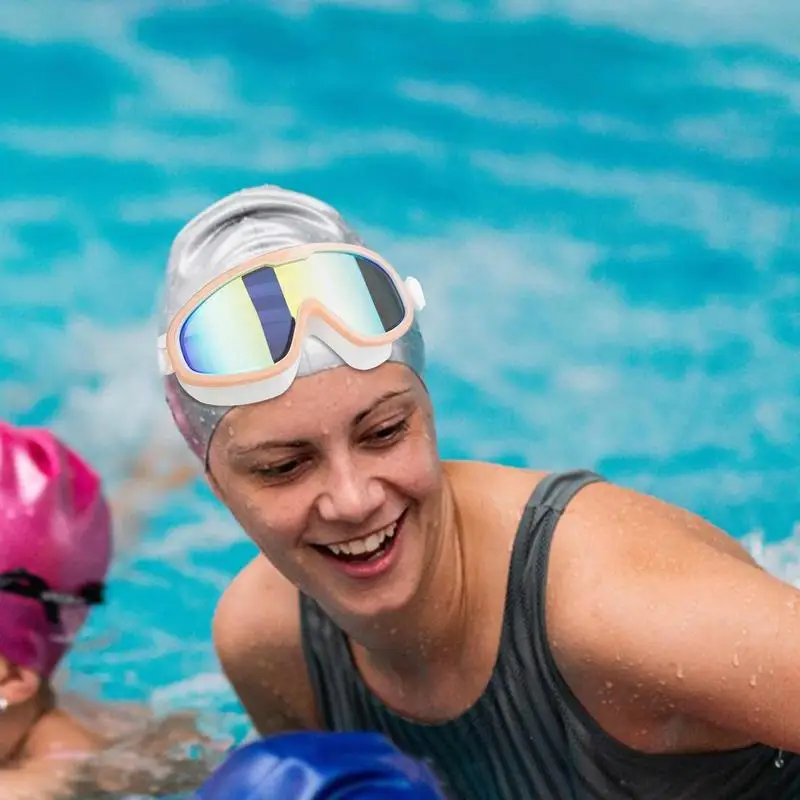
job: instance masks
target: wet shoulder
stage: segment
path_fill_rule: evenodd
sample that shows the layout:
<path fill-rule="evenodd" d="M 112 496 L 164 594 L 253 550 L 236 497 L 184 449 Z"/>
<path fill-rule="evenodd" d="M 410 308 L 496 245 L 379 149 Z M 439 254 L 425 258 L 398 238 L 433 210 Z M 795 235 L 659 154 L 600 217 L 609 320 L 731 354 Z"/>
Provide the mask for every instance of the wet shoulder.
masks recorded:
<path fill-rule="evenodd" d="M 213 624 L 215 642 L 218 637 L 227 640 L 241 638 L 252 647 L 262 643 L 272 646 L 300 644 L 300 620 L 298 604 L 298 590 L 270 564 L 266 558 L 260 555 L 252 560 L 234 579 L 222 595 L 215 612 Z"/>
<path fill-rule="evenodd" d="M 609 482 L 604 481 L 586 487 L 577 494 L 564 513 L 552 548 L 566 556 L 601 562 L 604 569 L 615 566 L 620 559 L 631 566 L 638 567 L 640 563 L 651 563 L 654 553 L 671 552 L 673 556 L 693 552 L 699 544 L 755 565 L 751 556 L 737 540 L 695 513 L 651 495 Z"/>
<path fill-rule="evenodd" d="M 315 724 L 316 713 L 302 647 L 298 590 L 287 580 L 262 556 L 258 556 L 238 575 L 225 592 L 218 605 L 213 622 L 214 645 L 223 670 L 258 730 L 264 733 L 296 727 L 311 727 Z"/>
<path fill-rule="evenodd" d="M 446 461 L 445 472 L 461 509 L 477 518 L 484 516 L 498 520 L 503 528 L 507 529 L 510 523 L 514 531 L 535 488 L 548 475 L 545 471 L 514 467 L 479 461 Z"/>
<path fill-rule="evenodd" d="M 621 594 L 641 586 L 648 575 L 657 580 L 677 572 L 696 572 L 721 552 L 751 564 L 756 563 L 735 539 L 692 512 L 649 495 L 607 482 L 599 482 L 585 487 L 571 500 L 554 531 L 548 559 L 547 586 L 548 617 L 552 626 L 583 616 L 576 609 L 603 606 Z"/>
<path fill-rule="evenodd" d="M 36 759 L 61 754 L 77 755 L 94 753 L 102 749 L 106 742 L 103 738 L 77 719 L 57 708 L 45 714 L 34 727 L 27 741 L 24 755 L 28 758 Z"/>

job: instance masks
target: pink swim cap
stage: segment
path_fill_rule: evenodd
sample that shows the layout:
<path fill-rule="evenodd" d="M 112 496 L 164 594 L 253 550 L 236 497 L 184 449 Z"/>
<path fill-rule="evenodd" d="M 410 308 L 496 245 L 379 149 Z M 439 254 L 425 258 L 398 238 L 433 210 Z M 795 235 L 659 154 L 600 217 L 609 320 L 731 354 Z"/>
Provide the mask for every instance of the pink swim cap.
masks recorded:
<path fill-rule="evenodd" d="M 88 615 L 88 604 L 79 598 L 98 594 L 109 567 L 112 551 L 110 510 L 102 494 L 99 477 L 81 458 L 46 430 L 18 428 L 0 421 L 0 653 L 15 664 L 31 668 L 46 678 L 53 672 Z M 31 585 L 44 581 L 47 589 L 61 596 L 49 605 L 39 599 L 24 596 L 9 581 L 9 575 L 19 571 L 29 574 Z M 79 600 L 74 603 L 66 602 L 69 595 Z"/>

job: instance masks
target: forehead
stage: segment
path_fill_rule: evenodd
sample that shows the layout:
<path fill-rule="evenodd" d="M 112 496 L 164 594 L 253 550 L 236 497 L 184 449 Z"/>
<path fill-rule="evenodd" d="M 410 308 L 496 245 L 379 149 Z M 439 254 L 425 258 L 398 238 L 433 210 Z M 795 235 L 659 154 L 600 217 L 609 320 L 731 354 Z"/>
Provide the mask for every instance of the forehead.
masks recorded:
<path fill-rule="evenodd" d="M 411 370 L 401 364 L 389 363 L 368 371 L 358 371 L 346 366 L 340 366 L 297 379 L 287 392 L 277 398 L 262 403 L 238 407 L 232 410 L 221 423 L 221 440 L 240 445 L 256 444 L 260 439 L 304 439 L 323 434 L 335 426 L 350 425 L 354 419 L 375 404 L 395 394 L 403 393 L 397 402 L 418 400 L 423 389 L 421 383 Z"/>

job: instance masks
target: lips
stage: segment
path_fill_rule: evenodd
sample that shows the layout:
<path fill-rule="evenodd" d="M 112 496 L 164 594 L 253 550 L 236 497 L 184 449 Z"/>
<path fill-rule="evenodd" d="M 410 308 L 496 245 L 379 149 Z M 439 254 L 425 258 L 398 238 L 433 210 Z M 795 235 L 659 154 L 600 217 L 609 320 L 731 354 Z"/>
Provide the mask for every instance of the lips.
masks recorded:
<path fill-rule="evenodd" d="M 337 544 L 323 546 L 335 556 L 370 558 L 386 546 L 391 539 L 395 536 L 397 528 L 397 521 L 390 525 L 363 538 Z"/>
<path fill-rule="evenodd" d="M 352 564 L 365 563 L 379 559 L 391 549 L 404 517 L 405 511 L 399 518 L 389 525 L 363 537 L 329 545 L 313 545 L 316 549 L 325 555 L 338 561 Z"/>

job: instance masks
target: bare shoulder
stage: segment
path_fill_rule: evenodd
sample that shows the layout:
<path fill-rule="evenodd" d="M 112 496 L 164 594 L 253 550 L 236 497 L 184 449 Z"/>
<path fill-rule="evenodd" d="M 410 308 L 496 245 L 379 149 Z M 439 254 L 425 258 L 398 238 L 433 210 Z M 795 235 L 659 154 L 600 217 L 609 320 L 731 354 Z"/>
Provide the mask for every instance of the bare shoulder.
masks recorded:
<path fill-rule="evenodd" d="M 756 562 L 738 541 L 697 514 L 653 496 L 607 482 L 599 482 L 583 488 L 568 506 L 553 542 L 553 558 L 583 554 L 583 562 L 590 566 L 594 562 L 605 568 L 622 559 L 632 566 L 639 567 L 643 561 L 654 566 L 653 558 L 674 559 L 683 553 L 689 561 L 704 553 L 722 553 L 755 566 Z"/>
<path fill-rule="evenodd" d="M 612 735 L 640 749 L 665 750 L 657 720 L 666 728 L 677 712 L 694 721 L 675 745 L 704 748 L 707 742 L 726 747 L 739 746 L 747 740 L 740 720 L 734 720 L 725 708 L 735 709 L 735 701 L 727 701 L 716 687 L 727 681 L 744 697 L 753 697 L 736 666 L 746 661 L 741 643 L 743 629 L 768 630 L 767 608 L 776 620 L 790 598 L 777 581 L 766 574 L 735 539 L 696 514 L 656 498 L 608 483 L 596 483 L 583 488 L 567 507 L 551 543 L 546 592 L 547 632 L 554 658 L 565 679 L 584 706 Z M 753 633 L 752 656 L 754 665 L 769 650 Z M 697 699 L 713 697 L 715 705 L 703 706 Z M 763 602 L 742 602 L 759 597 Z"/>
<path fill-rule="evenodd" d="M 297 589 L 288 581 L 262 556 L 257 556 L 239 573 L 224 592 L 217 606 L 213 621 L 213 634 L 215 646 L 226 655 L 237 655 L 244 649 L 249 651 L 266 647 L 272 650 L 300 647 L 300 625 Z"/>
<path fill-rule="evenodd" d="M 262 556 L 258 556 L 237 576 L 222 596 L 216 610 L 212 626 L 214 645 L 223 670 L 258 731 L 262 734 L 283 730 L 317 728 L 313 693 L 305 662 L 302 646 L 298 590 L 288 581 Z"/>
<path fill-rule="evenodd" d="M 68 713 L 56 708 L 43 715 L 32 730 L 27 740 L 23 757 L 30 765 L 50 763 L 53 757 L 66 768 L 70 768 L 84 758 L 101 751 L 107 743 L 104 739 Z"/>
<path fill-rule="evenodd" d="M 446 472 L 450 478 L 462 481 L 470 481 L 477 484 L 495 486 L 521 487 L 524 491 L 533 487 L 548 474 L 546 471 L 534 470 L 527 468 L 510 466 L 491 462 L 472 460 L 449 460 L 444 463 Z"/>
<path fill-rule="evenodd" d="M 479 461 L 447 461 L 445 465 L 445 471 L 460 504 L 477 509 L 489 509 L 512 522 L 514 530 L 532 493 L 538 484 L 547 474 L 546 472 Z"/>
<path fill-rule="evenodd" d="M 636 590 L 645 582 L 664 587 L 665 592 L 687 576 L 700 575 L 720 559 L 759 568 L 753 558 L 734 538 L 694 513 L 648 495 L 606 482 L 599 482 L 584 487 L 569 504 L 554 534 L 550 552 L 547 582 L 548 629 L 565 643 L 573 638 L 568 633 L 575 627 L 582 628 L 592 610 L 606 608 L 612 603 L 632 602 Z M 590 610 L 589 614 L 578 613 L 577 609 Z"/>

